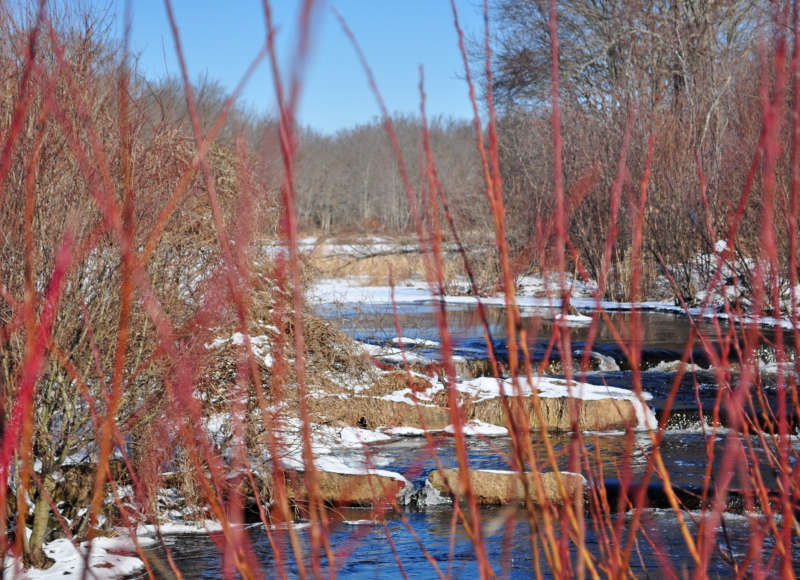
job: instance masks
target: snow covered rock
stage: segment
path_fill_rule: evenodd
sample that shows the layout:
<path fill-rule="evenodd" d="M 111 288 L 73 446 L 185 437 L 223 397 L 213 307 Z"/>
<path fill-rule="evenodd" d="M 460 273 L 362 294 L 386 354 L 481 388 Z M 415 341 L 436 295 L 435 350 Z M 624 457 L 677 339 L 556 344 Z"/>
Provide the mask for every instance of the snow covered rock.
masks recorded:
<path fill-rule="evenodd" d="M 505 394 L 512 409 L 519 409 L 529 417 L 532 429 L 539 429 L 541 424 L 534 404 L 533 393 L 538 396 L 546 429 L 556 431 L 572 431 L 574 421 L 579 430 L 620 430 L 630 426 L 639 429 L 654 429 L 657 424 L 654 413 L 644 401 L 652 397 L 644 392 L 640 396 L 627 389 L 568 381 L 547 377 L 536 377 L 532 386 L 525 378 L 521 377 L 515 381 L 484 378 L 459 383 L 456 388 L 473 399 L 468 418 L 502 426 L 506 426 L 506 413 L 500 394 Z"/>

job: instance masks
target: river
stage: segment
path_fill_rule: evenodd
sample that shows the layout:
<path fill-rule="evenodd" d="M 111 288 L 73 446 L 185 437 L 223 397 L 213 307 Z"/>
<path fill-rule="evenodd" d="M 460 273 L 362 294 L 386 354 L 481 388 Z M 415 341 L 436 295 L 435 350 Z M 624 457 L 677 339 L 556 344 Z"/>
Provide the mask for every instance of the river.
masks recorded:
<path fill-rule="evenodd" d="M 708 415 L 718 395 L 716 377 L 698 342 L 694 347 L 694 360 L 699 366 L 676 386 L 674 364 L 681 357 L 692 329 L 684 316 L 660 313 L 642 314 L 642 372 L 627 369 L 624 353 L 607 324 L 601 323 L 591 349 L 614 362 L 580 377 L 587 382 L 631 388 L 634 374 L 640 375 L 643 388 L 654 396 L 650 403 L 659 413 L 677 387 L 672 405 L 679 410 L 669 422 L 659 452 L 685 505 L 684 517 L 693 531 L 704 516 L 698 497 L 705 477 L 719 478 L 724 447 L 742 443 L 756 459 L 745 469 L 736 469 L 730 487 L 743 490 L 756 471 L 769 489 L 777 489 L 774 470 L 769 465 L 776 448 L 769 439 L 743 435 L 724 428 L 712 429 L 707 420 L 700 422 L 700 405 Z M 329 540 L 337 556 L 333 565 L 341 578 L 435 578 L 437 574 L 431 558 L 446 577 L 477 578 L 478 570 L 474 550 L 464 530 L 454 521 L 452 505 L 428 505 L 422 492 L 417 501 L 400 513 L 387 512 L 383 521 L 373 520 L 369 509 L 343 509 L 332 511 Z M 649 433 L 642 432 L 550 435 L 561 468 L 573 467 L 576 445 L 580 445 L 581 471 L 604 480 L 613 503 L 615 484 L 627 473 L 634 483 L 643 478 L 654 447 Z M 661 481 L 654 475 L 649 489 L 650 507 L 642 511 L 642 526 L 629 566 L 636 577 L 662 577 L 665 564 L 680 577 L 693 568 L 675 512 L 668 508 Z M 396 321 L 400 324 L 404 336 L 440 341 L 433 303 L 398 304 L 396 320 L 392 306 L 369 306 L 321 309 L 322 314 L 334 318 L 347 333 L 362 341 L 381 344 L 397 336 Z M 514 506 L 480 508 L 489 559 L 499 577 L 531 578 L 536 560 L 530 533 L 532 521 Z M 444 467 L 456 466 L 452 437 L 436 434 L 433 448 L 424 437 L 397 437 L 369 446 L 368 454 L 374 465 L 406 474 L 420 490 L 428 473 L 439 463 Z M 735 563 L 741 561 L 769 525 L 763 515 L 744 510 L 741 497 L 730 497 L 707 572 L 711 577 L 735 576 Z M 221 572 L 221 561 L 214 535 L 167 535 L 166 544 L 186 578 L 217 578 Z M 486 358 L 484 331 L 474 306 L 448 307 L 448 325 L 454 338 L 455 354 L 468 358 Z M 508 469 L 506 458 L 512 454 L 510 438 L 468 438 L 470 465 L 479 469 Z M 585 543 L 591 553 L 597 553 L 617 519 L 630 520 L 632 513 L 624 510 L 597 522 L 586 509 Z M 548 348 L 552 324 L 535 312 L 523 316 L 522 326 L 528 330 L 532 356 L 537 361 Z M 268 577 L 281 576 L 263 526 L 255 524 L 247 528 L 258 556 Z M 500 358 L 507 356 L 504 314 L 500 307 L 488 310 L 491 337 Z M 779 570 L 781 557 L 772 558 L 774 539 L 767 532 L 755 560 L 762 558 L 768 576 Z M 586 347 L 588 327 L 571 328 L 572 353 L 577 357 Z M 609 318 L 627 344 L 628 313 L 612 313 Z M 706 336 L 708 344 L 717 344 L 715 325 L 703 320 L 694 328 Z M 761 389 L 769 401 L 775 399 L 775 378 L 765 373 Z M 148 548 L 148 558 L 164 570 L 164 547 Z M 709 439 L 713 438 L 717 449 L 708 471 Z M 297 577 L 298 569 L 291 560 L 285 566 L 287 577 Z M 793 467 L 800 445 L 792 438 L 790 463 Z M 438 356 L 435 347 L 422 347 L 415 352 L 428 356 Z M 794 562 L 800 562 L 800 542 L 792 543 Z M 285 531 L 274 529 L 276 541 L 287 541 Z M 299 529 L 307 553 L 309 542 L 306 528 Z M 536 434 L 533 447 L 541 451 L 544 442 Z M 573 543 L 567 543 L 573 559 L 578 559 Z M 773 335 L 768 330 L 762 339 L 768 344 Z M 626 538 L 624 521 L 622 540 Z"/>

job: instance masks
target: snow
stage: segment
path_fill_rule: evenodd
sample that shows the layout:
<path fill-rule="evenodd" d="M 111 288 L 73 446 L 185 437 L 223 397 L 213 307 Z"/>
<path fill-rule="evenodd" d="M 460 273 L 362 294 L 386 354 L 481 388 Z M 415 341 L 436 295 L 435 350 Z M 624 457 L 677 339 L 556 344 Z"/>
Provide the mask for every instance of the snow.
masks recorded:
<path fill-rule="evenodd" d="M 795 371 L 796 363 L 789 361 L 781 363 L 777 362 L 759 363 L 759 370 L 762 374 L 769 375 L 782 375 L 786 376 L 795 375 Z"/>
<path fill-rule="evenodd" d="M 397 345 L 412 346 L 420 346 L 432 348 L 438 348 L 441 344 L 438 342 L 419 338 L 401 337 L 395 337 L 391 339 L 392 343 Z"/>
<path fill-rule="evenodd" d="M 391 440 L 390 436 L 382 432 L 354 427 L 336 427 L 325 425 L 311 424 L 312 452 L 316 469 L 322 471 L 345 474 L 370 474 L 386 476 L 406 482 L 406 487 L 412 486 L 400 473 L 374 468 L 375 457 L 368 457 L 362 453 L 355 453 L 351 450 L 361 450 L 365 444 Z M 301 420 L 294 418 L 285 419 L 285 426 L 282 432 L 282 439 L 289 452 L 280 460 L 286 469 L 305 470 L 305 463 L 302 455 Z"/>
<path fill-rule="evenodd" d="M 594 385 L 572 381 L 570 384 L 566 380 L 547 377 L 534 378 L 534 383 L 539 396 L 544 398 L 571 397 L 587 400 L 595 400 L 607 398 L 626 400 L 637 398 L 635 393 L 627 389 L 602 385 Z M 455 384 L 458 390 L 479 400 L 494 398 L 500 396 L 501 392 L 507 396 L 529 396 L 534 392 L 530 384 L 524 376 L 518 379 L 519 393 L 509 378 L 500 380 L 490 377 L 481 377 Z M 648 400 L 652 399 L 652 395 L 644 391 L 641 398 Z"/>
<path fill-rule="evenodd" d="M 253 355 L 261 360 L 267 368 L 271 368 L 274 362 L 271 353 L 271 339 L 266 335 L 250 335 L 249 337 L 251 348 Z M 204 345 L 207 350 L 215 350 L 229 343 L 238 346 L 243 346 L 246 342 L 247 336 L 240 332 L 235 332 L 228 338 L 218 337 L 211 342 Z M 266 328 L 273 332 L 277 332 L 276 328 L 271 326 Z"/>
<path fill-rule="evenodd" d="M 387 362 L 400 364 L 405 363 L 416 363 L 424 365 L 435 364 L 436 360 L 411 351 L 398 348 L 359 343 L 359 347 L 362 352 L 374 358 Z"/>
<path fill-rule="evenodd" d="M 429 388 L 421 391 L 413 391 L 408 388 L 401 389 L 380 397 L 380 399 L 396 402 L 406 403 L 410 405 L 431 406 L 426 404 L 426 401 L 432 402 L 434 394 L 444 389 L 443 385 L 437 383 L 431 385 Z"/>
<path fill-rule="evenodd" d="M 576 315 L 571 314 L 567 315 L 560 315 L 556 317 L 556 321 L 570 327 L 575 327 L 586 326 L 590 325 L 593 319 L 589 316 L 578 314 Z"/>
<path fill-rule="evenodd" d="M 508 435 L 508 430 L 504 427 L 499 426 L 478 420 L 471 420 L 464 425 L 463 431 L 466 436 L 502 437 Z M 449 425 L 444 428 L 444 431 L 451 434 L 455 432 L 453 425 Z"/>
<path fill-rule="evenodd" d="M 388 286 L 360 286 L 357 279 L 324 278 L 319 280 L 307 290 L 307 296 L 310 301 L 320 303 L 392 304 L 392 288 Z M 427 284 L 420 282 L 408 285 L 394 287 L 394 302 L 399 303 L 430 301 L 433 297 Z"/>
<path fill-rule="evenodd" d="M 403 482 L 408 486 L 414 487 L 402 474 L 393 471 L 380 469 L 363 468 L 351 465 L 338 457 L 332 456 L 321 457 L 318 461 L 315 461 L 315 465 L 319 471 L 349 475 L 361 475 L 368 474 L 386 477 Z"/>
<path fill-rule="evenodd" d="M 205 425 L 206 430 L 209 436 L 217 446 L 223 446 L 231 435 L 233 423 L 230 413 L 215 413 L 203 418 L 202 421 Z"/>
<path fill-rule="evenodd" d="M 591 351 L 590 353 L 590 358 L 598 362 L 598 370 L 602 372 L 617 372 L 621 370 L 614 358 L 597 352 Z M 578 350 L 574 352 L 577 357 L 583 357 L 584 351 Z"/>
<path fill-rule="evenodd" d="M 418 243 L 403 243 L 392 238 L 370 235 L 355 239 L 341 240 L 320 238 L 313 236 L 301 238 L 297 240 L 298 251 L 302 253 L 313 253 L 323 256 L 346 256 L 363 257 L 378 254 L 382 254 L 419 251 Z M 286 240 L 280 240 L 264 245 L 263 250 L 268 256 L 274 256 L 286 247 Z"/>
<path fill-rule="evenodd" d="M 223 527 L 219 522 L 212 520 L 207 520 L 200 522 L 195 522 L 179 520 L 159 523 L 158 530 L 162 535 L 181 535 L 202 534 L 222 531 Z M 156 526 L 151 524 L 141 525 L 137 528 L 137 536 L 148 538 L 156 534 Z"/>
<path fill-rule="evenodd" d="M 435 365 L 441 363 L 441 356 L 437 353 L 432 356 L 421 354 L 410 349 L 418 347 L 434 350 L 441 346 L 439 342 L 423 339 L 404 338 L 402 340 L 404 344 L 404 348 L 377 345 L 360 342 L 356 343 L 361 352 L 379 361 L 395 365 L 416 364 L 423 366 Z M 461 355 L 451 355 L 450 359 L 452 363 L 468 362 L 467 358 Z M 398 337 L 391 340 L 397 344 Z"/>
<path fill-rule="evenodd" d="M 403 482 L 404 486 L 397 496 L 398 501 L 401 505 L 406 504 L 414 493 L 414 487 L 412 483 L 401 474 L 393 471 L 355 466 L 338 456 L 331 455 L 315 458 L 315 467 L 320 471 L 349 475 L 372 475 L 390 478 L 398 481 Z"/>
<path fill-rule="evenodd" d="M 705 308 L 693 307 L 688 310 L 669 301 L 656 301 L 650 300 L 634 303 L 596 300 L 597 283 L 593 281 L 585 281 L 569 273 L 546 274 L 522 276 L 517 279 L 517 306 L 522 309 L 543 309 L 542 316 L 556 320 L 568 326 L 581 326 L 591 324 L 591 319 L 584 314 L 561 315 L 562 278 L 570 297 L 570 306 L 583 310 L 629 310 L 634 309 L 675 313 L 710 318 L 728 318 L 716 311 L 727 301 L 736 299 L 741 303 L 746 303 L 740 287 L 722 286 L 715 289 Z M 425 281 L 406 281 L 395 286 L 393 296 L 391 287 L 363 285 L 366 278 L 334 279 L 319 279 L 306 293 L 311 302 L 384 305 L 393 303 L 428 302 L 440 299 L 449 304 L 477 304 L 478 298 L 471 296 L 436 296 Z M 405 242 L 372 235 L 344 241 L 328 241 L 316 238 L 308 238 L 300 241 L 301 250 L 331 255 L 361 256 L 399 252 L 412 252 L 419 249 L 416 242 Z M 736 266 L 729 261 L 721 261 L 720 257 L 730 251 L 727 241 L 720 238 L 714 242 L 714 253 L 699 253 L 689 262 L 699 302 L 703 302 L 709 293 L 701 287 L 706 283 L 709 267 L 725 280 L 736 274 Z M 740 318 L 743 323 L 794 329 L 794 322 L 787 316 L 779 318 L 746 315 Z M 506 299 L 502 293 L 479 299 L 486 305 L 503 307 Z M 788 289 L 781 307 L 788 312 L 791 306 Z M 671 287 L 665 278 L 660 281 L 665 290 Z M 745 260 L 747 267 L 752 269 L 756 264 L 751 260 Z M 460 284 L 467 290 L 469 285 Z"/>
<path fill-rule="evenodd" d="M 682 371 L 686 373 L 702 372 L 708 370 L 694 363 L 684 363 L 678 359 L 673 361 L 662 361 L 645 372 L 677 372 Z"/>
<path fill-rule="evenodd" d="M 479 470 L 473 470 L 479 472 L 500 474 L 504 475 L 508 475 L 519 474 L 519 471 L 508 470 L 490 469 L 483 469 Z M 579 477 L 583 480 L 584 484 L 588 483 L 586 477 L 582 474 L 563 470 L 559 470 L 559 475 L 575 476 Z"/>
<path fill-rule="evenodd" d="M 82 578 L 84 574 L 85 556 L 89 547 L 89 542 L 83 542 L 77 547 L 69 540 L 64 538 L 45 543 L 44 552 L 56 562 L 48 569 L 31 569 L 23 571 L 18 560 L 6 558 L 3 565 L 3 579 L 26 578 L 30 580 L 52 578 Z M 129 537 L 120 536 L 111 538 L 99 537 L 94 539 L 91 544 L 91 553 L 86 577 L 99 579 L 118 578 L 144 570 L 144 563 L 135 554 L 134 544 Z M 147 542 L 147 539 L 136 538 L 141 544 Z"/>
<path fill-rule="evenodd" d="M 349 447 L 359 447 L 364 444 L 373 443 L 379 441 L 384 441 L 390 439 L 390 437 L 376 431 L 353 427 L 343 427 L 339 434 L 343 445 Z"/>
<path fill-rule="evenodd" d="M 393 436 L 412 437 L 424 436 L 426 434 L 426 430 L 420 428 L 412 427 L 406 427 L 402 426 L 400 427 L 395 427 L 382 430 L 385 433 L 389 434 Z"/>
<path fill-rule="evenodd" d="M 389 440 L 390 436 L 380 432 L 356 427 L 337 427 L 312 423 L 310 427 L 312 452 L 315 458 L 315 464 L 318 469 L 327 470 L 319 461 L 327 461 L 330 465 L 329 456 L 336 455 L 341 449 L 360 449 L 366 444 Z M 285 418 L 281 429 L 282 441 L 287 448 L 287 455 L 281 458 L 285 468 L 303 470 L 305 465 L 302 455 L 302 421 L 297 418 Z"/>

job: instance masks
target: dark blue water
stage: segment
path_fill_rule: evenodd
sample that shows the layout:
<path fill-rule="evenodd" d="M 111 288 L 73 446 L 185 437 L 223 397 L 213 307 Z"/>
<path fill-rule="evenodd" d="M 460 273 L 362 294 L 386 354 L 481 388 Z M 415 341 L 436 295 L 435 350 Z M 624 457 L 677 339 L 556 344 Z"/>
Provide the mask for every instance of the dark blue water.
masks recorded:
<path fill-rule="evenodd" d="M 371 522 L 368 510 L 346 510 L 339 515 L 345 519 L 331 523 L 329 538 L 336 555 L 334 566 L 338 577 L 363 580 L 407 577 L 417 579 L 437 578 L 438 574 L 432 560 L 445 577 L 471 579 L 479 577 L 475 552 L 467 534 L 459 523 L 453 524 L 453 510 L 447 506 L 402 515 L 387 514 L 383 523 Z M 484 541 L 491 565 L 498 577 L 518 579 L 533 577 L 536 552 L 545 577 L 552 578 L 540 542 L 531 543 L 531 523 L 525 515 L 502 508 L 482 508 L 480 514 L 483 525 Z M 665 578 L 664 563 L 681 577 L 694 568 L 686 550 L 675 515 L 671 510 L 648 509 L 641 512 L 642 526 L 628 567 L 635 577 Z M 206 535 L 168 536 L 166 543 L 175 562 L 187 578 L 219 578 L 222 570 L 215 537 Z M 718 536 L 718 547 L 713 553 L 707 570 L 709 577 L 727 578 L 734 575 L 733 561 L 741 561 L 752 535 L 766 527 L 766 521 L 728 514 L 724 517 L 725 531 Z M 264 578 L 299 577 L 286 531 L 272 529 L 273 541 L 279 544 L 285 557 L 281 567 L 276 563 L 273 549 L 262 526 L 254 526 L 248 529 L 252 547 L 262 567 Z M 600 552 L 601 534 L 590 519 L 586 523 L 585 544 L 591 553 Z M 149 550 L 152 563 L 163 571 L 158 577 L 168 578 L 163 548 Z M 574 543 L 566 537 L 565 542 L 573 566 L 577 566 L 578 556 Z M 684 512 L 690 530 L 695 533 L 699 512 Z M 299 531 L 304 555 L 309 553 L 310 543 L 307 528 Z M 322 554 L 321 562 L 327 578 L 328 560 Z M 769 537 L 764 544 L 765 551 L 775 546 Z M 633 516 L 629 513 L 621 516 L 627 524 Z M 556 528 L 560 537 L 564 526 L 557 522 Z M 779 560 L 773 563 L 773 573 L 780 564 Z M 387 534 L 400 558 L 396 558 Z M 612 525 L 617 521 L 615 516 L 609 521 Z M 623 532 L 622 543 L 628 538 Z"/>

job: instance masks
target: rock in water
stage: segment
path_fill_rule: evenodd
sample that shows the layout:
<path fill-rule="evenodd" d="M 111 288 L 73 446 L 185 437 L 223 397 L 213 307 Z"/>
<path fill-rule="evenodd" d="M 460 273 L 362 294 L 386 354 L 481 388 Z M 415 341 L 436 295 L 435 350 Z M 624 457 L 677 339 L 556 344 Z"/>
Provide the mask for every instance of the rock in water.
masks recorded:
<path fill-rule="evenodd" d="M 492 505 L 524 501 L 525 494 L 522 478 L 517 471 L 471 470 L 469 476 L 471 486 L 479 504 Z M 523 474 L 527 484 L 528 494 L 535 505 L 562 505 L 583 496 L 583 491 L 585 479 L 579 474 L 564 472 L 559 473 L 564 487 L 563 493 L 559 489 L 555 473 L 551 472 L 539 474 L 527 472 Z M 428 482 L 443 495 L 462 495 L 458 469 L 434 470 L 429 476 Z M 537 484 L 536 477 L 541 477 L 541 489 Z"/>
<path fill-rule="evenodd" d="M 573 416 L 577 415 L 577 428 L 582 431 L 591 430 L 609 430 L 624 429 L 630 426 L 637 427 L 637 416 L 633 404 L 628 400 L 608 398 L 584 400 L 567 397 L 540 397 L 542 412 L 547 430 L 554 431 L 570 431 L 573 427 Z M 501 399 L 498 397 L 473 403 L 469 417 L 497 425 L 506 425 L 506 416 Z M 526 397 L 507 397 L 512 412 L 521 411 L 529 416 L 532 430 L 539 430 L 540 424 L 532 399 Z"/>
<path fill-rule="evenodd" d="M 338 505 L 357 506 L 371 506 L 386 503 L 400 495 L 407 487 L 408 481 L 400 476 L 396 477 L 379 473 L 361 473 L 347 474 L 321 471 L 317 471 L 317 480 L 321 497 L 325 502 Z M 297 479 L 287 478 L 291 497 L 306 499 L 307 495 L 303 478 L 303 474 L 298 472 Z"/>

